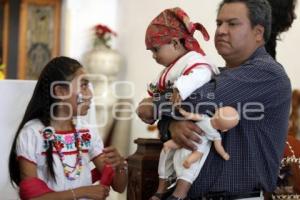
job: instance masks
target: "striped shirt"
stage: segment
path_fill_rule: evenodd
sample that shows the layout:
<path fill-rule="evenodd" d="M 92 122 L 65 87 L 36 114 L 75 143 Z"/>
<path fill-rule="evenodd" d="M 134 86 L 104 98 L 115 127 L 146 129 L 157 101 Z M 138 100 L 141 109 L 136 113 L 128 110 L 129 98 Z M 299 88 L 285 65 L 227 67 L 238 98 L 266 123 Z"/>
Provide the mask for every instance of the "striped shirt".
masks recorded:
<path fill-rule="evenodd" d="M 266 51 L 264 47 L 259 47 L 248 60 L 238 67 L 234 68 L 223 68 L 220 75 L 216 76 L 212 81 L 197 89 L 183 104 L 187 103 L 192 104 L 194 108 L 198 108 L 194 112 L 211 114 L 215 107 L 231 106 L 236 108 L 240 114 L 240 121 L 238 125 L 224 134 L 222 134 L 222 141 L 225 149 L 230 155 L 230 160 L 226 161 L 221 158 L 212 147 L 203 167 L 198 177 L 193 184 L 189 193 L 189 197 L 193 198 L 211 192 L 219 192 L 242 193 L 250 192 L 255 189 L 259 189 L 270 192 L 275 189 L 280 162 L 283 155 L 288 126 L 288 121 L 291 98 L 291 88 L 290 81 L 283 67 L 272 58 Z M 159 121 L 159 128 L 161 133 L 167 132 L 170 120 L 164 120 Z M 167 109 L 158 109 L 157 113 L 168 116 L 171 112 Z M 158 106 L 164 102 L 163 98 L 154 102 Z"/>

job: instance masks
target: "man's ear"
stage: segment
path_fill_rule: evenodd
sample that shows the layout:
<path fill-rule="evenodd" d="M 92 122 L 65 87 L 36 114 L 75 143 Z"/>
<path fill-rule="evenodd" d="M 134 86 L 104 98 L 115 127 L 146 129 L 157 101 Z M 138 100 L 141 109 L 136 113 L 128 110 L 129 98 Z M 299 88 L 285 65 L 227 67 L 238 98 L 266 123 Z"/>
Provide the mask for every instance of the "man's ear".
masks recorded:
<path fill-rule="evenodd" d="M 261 25 L 256 25 L 254 28 L 255 33 L 256 37 L 256 41 L 259 42 L 264 41 L 264 36 L 265 28 Z"/>

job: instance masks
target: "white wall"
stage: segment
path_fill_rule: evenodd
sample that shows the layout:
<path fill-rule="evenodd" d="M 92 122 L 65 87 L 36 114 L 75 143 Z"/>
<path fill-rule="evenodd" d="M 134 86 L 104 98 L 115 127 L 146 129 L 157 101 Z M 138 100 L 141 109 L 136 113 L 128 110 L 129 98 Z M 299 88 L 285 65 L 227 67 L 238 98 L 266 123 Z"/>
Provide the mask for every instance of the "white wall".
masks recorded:
<path fill-rule="evenodd" d="M 89 50 L 92 46 L 93 40 L 92 41 L 93 33 L 93 27 L 97 24 L 101 24 L 108 25 L 112 30 L 116 30 L 117 16 L 117 8 L 118 0 L 64 0 L 62 6 L 62 24 L 61 28 L 62 32 L 61 37 L 61 54 L 75 58 L 81 60 L 83 54 Z"/>
<path fill-rule="evenodd" d="M 199 39 L 201 45 L 208 55 L 208 57 L 218 65 L 223 66 L 222 58 L 218 55 L 214 47 L 213 39 L 217 6 L 220 0 L 201 1 L 197 0 L 182 1 L 178 0 L 106 0 L 66 0 L 64 5 L 67 9 L 65 15 L 65 27 L 63 47 L 65 54 L 82 60 L 82 55 L 86 52 L 91 45 L 91 36 L 89 30 L 95 23 L 105 23 L 117 31 L 118 35 L 116 46 L 119 51 L 123 54 L 126 64 L 122 70 L 121 79 L 134 82 L 135 90 L 134 103 L 138 103 L 142 97 L 146 97 L 146 83 L 153 79 L 162 68 L 153 61 L 151 53 L 145 50 L 144 37 L 146 28 L 150 21 L 162 11 L 167 8 L 178 6 L 184 9 L 189 15 L 192 21 L 198 21 L 205 25 L 210 34 L 211 38 L 210 42 L 204 42 L 199 33 L 195 36 Z M 278 42 L 277 53 L 277 58 L 284 66 L 291 79 L 293 88 L 300 88 L 300 79 L 296 77 L 300 72 L 300 68 L 297 64 L 298 49 L 297 48 L 300 43 L 300 19 L 296 19 L 288 33 L 283 34 L 283 42 Z M 155 134 L 147 132 L 146 125 L 135 117 L 132 122 L 132 140 L 139 137 L 154 137 Z M 300 5 L 297 8 L 297 14 L 300 18 Z M 135 145 L 131 145 L 131 152 L 135 151 Z"/>
<path fill-rule="evenodd" d="M 285 68 L 291 80 L 292 86 L 295 89 L 300 89 L 300 77 L 299 79 L 300 71 L 300 67 L 298 59 L 299 53 L 298 46 L 299 48 L 300 42 L 300 36 L 299 38 L 300 30 L 300 2 L 297 8 L 297 14 L 298 18 L 294 21 L 292 28 L 287 32 L 281 35 L 282 40 L 278 42 L 277 49 L 277 59 Z"/>

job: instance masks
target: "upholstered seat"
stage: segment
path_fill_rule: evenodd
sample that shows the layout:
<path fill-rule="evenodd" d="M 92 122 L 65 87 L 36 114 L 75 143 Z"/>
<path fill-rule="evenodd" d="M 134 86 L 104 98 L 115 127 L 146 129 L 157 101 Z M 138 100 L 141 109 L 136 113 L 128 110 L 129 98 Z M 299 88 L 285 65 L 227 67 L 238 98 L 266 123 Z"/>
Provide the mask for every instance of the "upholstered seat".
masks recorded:
<path fill-rule="evenodd" d="M 0 150 L 1 151 L 0 158 L 0 166 L 1 164 L 0 173 L 0 193 L 1 199 L 18 199 L 17 190 L 13 188 L 9 180 L 8 165 L 8 159 L 11 147 L 12 142 L 16 131 L 23 116 L 28 102 L 33 92 L 34 86 L 35 88 L 36 81 L 14 80 L 0 80 L 0 92 L 1 96 L 0 107 L 0 125 L 1 129 Z"/>

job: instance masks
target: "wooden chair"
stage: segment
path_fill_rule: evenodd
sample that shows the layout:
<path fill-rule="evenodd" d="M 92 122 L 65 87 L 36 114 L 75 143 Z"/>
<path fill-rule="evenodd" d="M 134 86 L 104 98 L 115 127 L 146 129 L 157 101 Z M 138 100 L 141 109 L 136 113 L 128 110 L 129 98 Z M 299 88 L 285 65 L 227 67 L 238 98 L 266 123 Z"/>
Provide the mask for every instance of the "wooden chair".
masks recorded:
<path fill-rule="evenodd" d="M 299 116 L 300 108 L 299 110 L 300 104 L 300 90 L 294 90 L 292 94 L 292 100 L 291 111 L 290 120 L 289 135 L 296 137 L 298 133 L 299 136 L 300 126 L 300 121 Z"/>
<path fill-rule="evenodd" d="M 128 157 L 128 178 L 127 196 L 127 200 L 146 200 L 150 198 L 156 191 L 158 184 L 158 163 L 160 152 L 162 148 L 162 142 L 158 139 L 144 139 L 140 138 L 134 141 L 138 145 L 137 150 L 134 154 Z"/>

